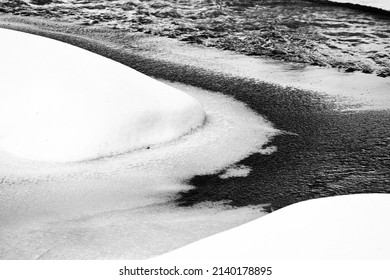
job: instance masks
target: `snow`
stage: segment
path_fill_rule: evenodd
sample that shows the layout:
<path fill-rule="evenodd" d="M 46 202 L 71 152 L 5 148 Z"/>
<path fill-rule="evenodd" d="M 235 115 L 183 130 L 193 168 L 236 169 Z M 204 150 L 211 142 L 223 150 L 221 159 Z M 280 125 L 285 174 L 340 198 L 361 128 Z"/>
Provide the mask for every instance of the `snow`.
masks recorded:
<path fill-rule="evenodd" d="M 345 3 L 356 4 L 369 7 L 373 7 L 385 10 L 390 11 L 390 2 L 387 0 L 329 0 L 332 2 Z"/>
<path fill-rule="evenodd" d="M 35 160 L 56 161 L 78 161 L 92 159 L 124 153 L 136 149 L 175 139 L 202 125 L 205 119 L 205 113 L 200 103 L 192 97 L 178 90 L 166 85 L 121 64 L 76 47 L 50 39 L 14 31 L 0 29 L 0 36 L 2 40 L 0 47 L 0 59 L 1 63 L 0 74 L 0 148 L 16 156 Z"/>
<path fill-rule="evenodd" d="M 177 193 L 191 188 L 186 183 L 192 176 L 218 172 L 256 152 L 269 154 L 269 149 L 262 148 L 278 131 L 260 116 L 247 108 L 244 104 L 223 95 L 180 84 L 169 84 L 192 95 L 202 102 L 209 120 L 204 127 L 177 140 L 134 152 L 87 162 L 67 163 L 33 162 L 10 157 L 0 153 L 0 177 L 2 181 L 0 201 L 0 259 L 140 259 L 155 256 L 224 230 L 234 227 L 264 215 L 261 207 L 255 208 L 227 209 L 220 205 L 202 205 L 192 208 L 178 208 L 170 203 Z"/>
<path fill-rule="evenodd" d="M 187 99 L 190 109 L 201 103 L 208 119 L 203 126 L 174 140 L 154 145 L 147 149 L 139 149 L 132 152 L 90 161 L 67 162 L 31 161 L 26 154 L 21 158 L 0 149 L 0 259 L 137 259 L 155 256 L 218 232 L 222 231 L 259 217 L 265 214 L 261 206 L 257 208 L 226 209 L 223 205 L 201 205 L 191 208 L 177 208 L 172 202 L 178 192 L 191 188 L 186 182 L 195 175 L 210 174 L 224 170 L 253 153 L 269 154 L 276 148 L 263 148 L 279 132 L 269 122 L 242 103 L 224 95 L 177 83 L 147 81 L 176 95 L 172 100 L 167 95 L 161 102 L 164 107 L 165 98 L 173 102 L 180 98 L 178 111 Z M 82 62 L 89 58 L 90 68 L 96 68 L 93 63 L 103 63 L 102 58 L 55 41 L 11 31 L 1 30 L 2 40 L 2 48 L 8 47 L 8 53 L 0 52 L 2 66 L 7 65 L 20 80 L 15 82 L 15 77 L 6 72 L 1 74 L 2 82 L 11 86 L 10 82 L 3 80 L 4 74 L 13 79 L 15 86 L 31 90 L 41 85 L 34 84 L 37 70 L 46 82 L 61 78 L 64 87 L 53 89 L 80 88 L 68 82 L 77 83 L 86 91 L 91 87 L 96 89 L 95 80 L 103 87 L 103 82 L 94 78 L 123 82 L 122 86 L 134 86 L 133 81 L 129 84 L 117 75 L 133 73 L 107 62 L 107 67 L 94 72 L 92 76 L 79 70 L 86 67 Z M 112 120 L 123 123 L 122 117 L 130 117 L 135 112 L 124 112 L 122 101 L 127 101 L 126 94 L 115 93 L 114 104 L 107 104 L 112 110 L 116 105 L 121 113 L 106 120 L 96 112 L 107 116 L 108 112 L 101 109 L 106 105 L 103 92 L 97 95 L 93 93 L 77 97 L 78 102 L 92 111 L 102 124 L 92 121 L 100 138 L 110 131 L 118 137 L 122 134 L 108 125 L 114 125 L 120 129 Z M 21 114 L 21 117 L 0 103 L 2 116 L 12 116 L 16 119 L 0 119 L 2 128 L 12 129 L 18 121 L 21 127 L 28 129 L 26 121 L 40 129 L 38 119 L 26 120 L 28 115 L 19 108 L 12 108 Z M 53 104 L 56 100 L 47 101 L 36 98 L 51 96 L 37 92 L 34 98 L 21 91 L 18 95 L 27 98 L 46 113 L 46 120 L 50 123 L 51 115 L 65 109 L 49 110 L 44 104 Z M 43 147 L 40 154 L 28 154 L 35 158 L 50 160 L 54 159 Z M 70 68 L 66 77 L 57 76 L 59 61 Z M 80 154 L 75 152 L 72 157 L 56 151 L 56 159 L 71 159 L 81 158 Z M 7 105 L 21 105 L 20 101 L 1 91 L 2 96 L 8 96 Z M 31 131 L 18 130 L 27 142 L 39 136 L 29 135 Z M 74 111 L 67 114 L 77 125 L 87 124 L 72 115 Z M 64 105 L 70 106 L 74 102 L 64 94 L 61 99 L 69 102 Z M 51 57 L 48 49 L 54 51 L 50 46 L 55 46 L 56 58 Z M 3 130 L 1 137 L 10 137 L 10 131 Z M 41 60 L 30 57 L 35 53 L 40 54 Z M 37 49 L 35 39 L 41 43 L 42 49 Z M 29 51 L 22 50 L 21 44 L 28 46 Z M 79 81 L 73 71 L 83 76 Z M 92 155 L 96 147 L 88 148 Z M 16 52 L 24 59 L 16 59 Z M 31 110 L 26 101 L 24 107 Z M 119 72 L 109 73 L 114 68 Z M 120 85 L 111 85 L 120 90 Z M 138 80 L 147 79 L 140 75 Z M 63 57 L 56 57 L 64 51 Z M 81 109 L 77 107 L 75 111 L 80 113 Z M 159 104 L 154 104 L 159 112 Z M 45 68 L 39 67 L 52 63 Z M 79 135 L 73 131 L 75 138 Z M 116 150 L 111 146 L 110 152 Z"/>
<path fill-rule="evenodd" d="M 390 227 L 389 223 L 390 203 L 390 194 L 356 194 L 351 195 L 322 198 L 298 203 L 281 209 L 249 223 L 216 235 L 207 238 L 161 256 L 160 259 L 199 259 L 206 260 L 217 259 L 221 260 L 236 259 L 273 259 L 277 260 L 284 259 L 351 259 L 355 260 L 370 259 L 390 259 Z"/>
<path fill-rule="evenodd" d="M 247 166 L 243 165 L 235 165 L 228 167 L 220 176 L 219 174 L 219 178 L 224 179 L 226 179 L 234 177 L 247 177 L 251 171 L 251 168 Z"/>

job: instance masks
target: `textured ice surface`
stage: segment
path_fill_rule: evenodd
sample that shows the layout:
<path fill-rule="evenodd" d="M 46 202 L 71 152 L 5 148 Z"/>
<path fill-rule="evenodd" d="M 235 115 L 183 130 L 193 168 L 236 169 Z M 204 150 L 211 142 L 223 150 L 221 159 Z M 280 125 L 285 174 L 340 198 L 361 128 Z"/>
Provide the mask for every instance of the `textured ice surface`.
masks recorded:
<path fill-rule="evenodd" d="M 291 205 L 242 226 L 199 241 L 160 257 L 166 259 L 290 259 L 388 259 L 390 255 L 389 226 L 390 194 L 360 194 L 354 195 L 340 196 L 311 200 Z"/>
<path fill-rule="evenodd" d="M 14 31 L 0 29 L 1 42 L 0 47 L 0 148 L 18 156 L 31 159 L 53 161 L 76 161 L 96 158 L 118 154 L 150 145 L 172 140 L 203 124 L 205 115 L 201 104 L 192 97 L 123 65 L 103 57 L 73 46 L 50 39 Z"/>
<path fill-rule="evenodd" d="M 257 152 L 268 154 L 271 150 L 264 147 L 278 131 L 268 122 L 242 103 L 218 93 L 206 91 L 185 85 L 169 83 L 169 93 L 172 87 L 178 88 L 179 95 L 190 104 L 190 108 L 194 108 L 194 100 L 181 92 L 189 94 L 202 103 L 208 119 L 205 125 L 175 140 L 151 146 L 150 149 L 139 149 L 132 152 L 91 161 L 67 162 L 34 161 L 0 150 L 0 259 L 93 259 L 144 258 L 157 255 L 226 229 L 242 224 L 264 214 L 261 208 L 228 209 L 218 205 L 201 205 L 191 208 L 178 208 L 171 203 L 177 194 L 190 188 L 185 182 L 194 175 L 208 174 L 223 170 L 253 153 Z M 40 60 L 19 71 L 25 71 L 23 75 L 13 72 L 20 77 L 19 83 L 14 78 L 15 86 L 32 89 L 37 86 L 32 78 Z M 111 120 L 98 116 L 99 101 L 96 108 L 86 101 L 80 100 L 103 122 L 101 128 L 107 130 Z M 18 119 L 18 115 L 2 104 L 2 116 L 13 116 Z M 24 41 L 13 42 L 14 48 L 10 49 L 8 55 L 12 57 Z M 69 67 L 80 75 L 89 74 L 78 72 L 80 60 L 75 60 Z M 57 71 L 46 71 L 45 81 L 55 78 Z M 37 136 L 20 131 L 25 137 L 19 141 L 28 141 Z M 86 78 L 81 78 L 79 86 L 96 86 L 92 84 L 85 84 Z M 100 78 L 106 78 L 107 68 L 102 68 Z M 65 88 L 76 86 L 66 84 L 68 77 L 63 77 Z M 3 128 L 10 120 L 1 118 Z M 118 115 L 115 121 L 122 122 L 122 115 Z M 36 98 L 30 98 L 31 102 L 40 104 Z M 20 125 L 28 130 L 27 124 L 21 121 Z M 34 154 L 35 158 L 43 159 L 40 154 Z M 70 53 L 66 61 L 73 61 Z M 3 139 L 9 132 L 2 131 Z M 56 68 L 56 59 L 50 61 Z M 117 104 L 118 110 L 122 110 L 122 104 Z M 13 100 L 15 105 L 22 104 L 17 100 Z M 57 115 L 56 111 L 48 110 L 52 114 Z M 55 42 L 57 47 L 65 45 Z M 49 153 L 45 159 L 52 159 Z M 27 51 L 22 57 L 32 53 Z M 14 120 L 9 130 L 15 126 Z M 18 68 L 8 62 L 10 67 Z M 18 112 L 25 114 L 19 107 Z M 2 59 L 8 59 L 2 53 Z M 59 105 L 58 110 L 63 110 Z"/>
<path fill-rule="evenodd" d="M 178 84 L 170 84 L 192 95 L 202 102 L 208 117 L 208 121 L 205 126 L 177 140 L 118 156 L 103 158 L 99 160 L 74 163 L 52 163 L 23 160 L 0 152 L 0 206 L 0 258 L 89 259 L 144 258 L 160 254 L 210 235 L 230 228 L 264 215 L 261 208 L 255 209 L 247 208 L 226 210 L 223 206 L 207 205 L 180 209 L 168 203 L 180 192 L 191 188 L 184 183 L 194 175 L 211 173 L 220 171 L 255 152 L 268 154 L 270 150 L 263 147 L 277 131 L 260 116 L 251 111 L 243 104 L 225 96 Z"/>

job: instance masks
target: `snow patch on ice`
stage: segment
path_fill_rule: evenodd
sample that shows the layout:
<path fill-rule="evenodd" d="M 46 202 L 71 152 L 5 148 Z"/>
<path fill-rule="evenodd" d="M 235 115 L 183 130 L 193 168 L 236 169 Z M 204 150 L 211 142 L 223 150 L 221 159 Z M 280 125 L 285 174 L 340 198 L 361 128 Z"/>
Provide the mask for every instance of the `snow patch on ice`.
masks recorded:
<path fill-rule="evenodd" d="M 226 169 L 223 173 L 219 175 L 219 178 L 224 179 L 230 178 L 233 177 L 244 177 L 248 176 L 251 170 L 251 168 L 247 166 L 243 165 L 233 165 Z"/>

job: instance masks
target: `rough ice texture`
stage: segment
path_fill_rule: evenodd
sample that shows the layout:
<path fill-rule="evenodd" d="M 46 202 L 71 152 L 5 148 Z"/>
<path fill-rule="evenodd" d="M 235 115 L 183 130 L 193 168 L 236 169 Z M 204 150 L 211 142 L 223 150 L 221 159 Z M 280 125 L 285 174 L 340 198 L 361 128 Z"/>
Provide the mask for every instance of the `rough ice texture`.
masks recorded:
<path fill-rule="evenodd" d="M 390 194 L 359 194 L 316 199 L 298 203 L 284 208 L 244 225 L 199 241 L 162 256 L 163 259 L 240 259 L 388 259 L 390 255 L 390 243 L 389 239 L 390 229 L 388 225 L 390 205 Z"/>
<path fill-rule="evenodd" d="M 100 56 L 73 46 L 53 40 L 24 33 L 0 29 L 1 44 L 0 49 L 1 66 L 0 71 L 0 148 L 17 156 L 34 160 L 57 161 L 80 161 L 123 153 L 139 148 L 175 139 L 202 125 L 205 119 L 205 113 L 200 102 L 188 95 L 125 66 Z"/>

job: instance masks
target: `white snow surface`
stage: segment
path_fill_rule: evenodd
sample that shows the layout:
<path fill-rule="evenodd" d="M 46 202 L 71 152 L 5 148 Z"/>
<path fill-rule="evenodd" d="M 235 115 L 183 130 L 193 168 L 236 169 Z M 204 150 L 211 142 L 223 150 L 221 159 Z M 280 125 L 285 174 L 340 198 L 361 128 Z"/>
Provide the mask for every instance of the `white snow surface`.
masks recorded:
<path fill-rule="evenodd" d="M 251 171 L 251 168 L 247 166 L 243 165 L 235 165 L 228 167 L 220 176 L 219 174 L 219 178 L 224 179 L 226 179 L 234 177 L 247 177 Z"/>
<path fill-rule="evenodd" d="M 345 3 L 356 4 L 364 6 L 377 8 L 385 10 L 390 11 L 390 1 L 386 0 L 329 0 L 332 2 Z"/>
<path fill-rule="evenodd" d="M 143 147 L 175 139 L 202 125 L 205 119 L 205 114 L 201 104 L 191 96 L 116 62 L 74 46 L 50 39 L 15 31 L 0 29 L 1 42 L 0 47 L 0 148 L 17 156 L 34 160 L 57 161 L 76 161 L 92 159 L 119 154 Z"/>
<path fill-rule="evenodd" d="M 368 259 L 390 259 L 390 226 L 389 222 L 390 216 L 390 194 L 356 194 L 351 195 L 321 198 L 297 203 L 276 211 L 261 218 L 225 232 L 217 234 L 166 254 L 159 257 L 161 259 L 200 259 L 204 260 L 263 259 L 292 259 L 296 260 L 303 259 L 309 260 L 314 259 Z"/>

